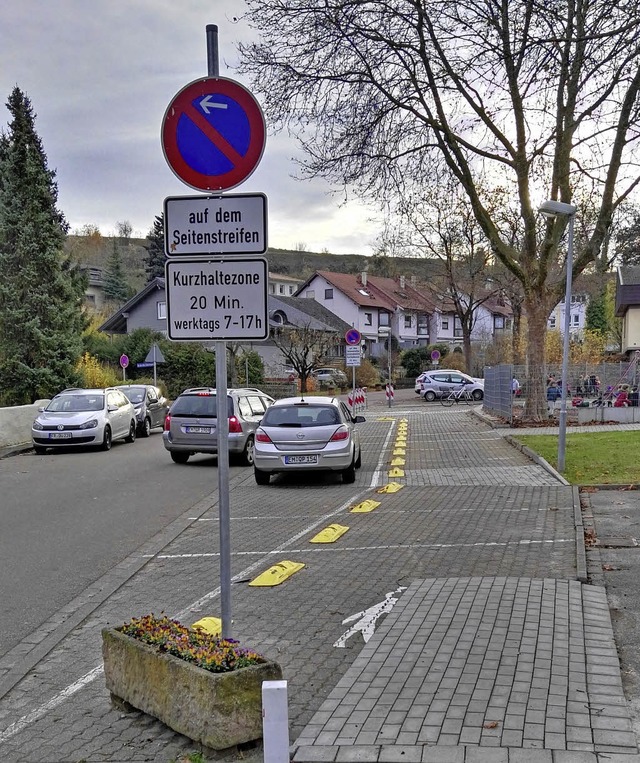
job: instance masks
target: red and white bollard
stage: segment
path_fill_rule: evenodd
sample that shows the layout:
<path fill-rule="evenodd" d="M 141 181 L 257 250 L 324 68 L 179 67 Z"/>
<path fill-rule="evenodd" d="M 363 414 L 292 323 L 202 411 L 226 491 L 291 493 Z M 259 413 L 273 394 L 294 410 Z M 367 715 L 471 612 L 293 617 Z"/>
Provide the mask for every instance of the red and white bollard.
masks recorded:
<path fill-rule="evenodd" d="M 388 402 L 389 408 L 394 400 L 394 391 L 393 384 L 387 383 L 385 386 L 385 395 Z"/>

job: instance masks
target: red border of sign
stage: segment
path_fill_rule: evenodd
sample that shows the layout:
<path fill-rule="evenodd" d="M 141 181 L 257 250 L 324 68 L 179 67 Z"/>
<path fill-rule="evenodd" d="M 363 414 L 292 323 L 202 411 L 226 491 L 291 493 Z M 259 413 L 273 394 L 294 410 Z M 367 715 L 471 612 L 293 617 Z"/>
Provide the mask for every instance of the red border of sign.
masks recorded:
<path fill-rule="evenodd" d="M 205 78 L 191 82 L 176 94 L 168 106 L 163 119 L 161 133 L 161 140 L 164 156 L 169 166 L 176 176 L 186 184 L 195 189 L 207 191 L 219 191 L 233 188 L 239 185 L 251 175 L 261 160 L 266 140 L 266 127 L 262 109 L 251 93 L 239 83 L 225 78 Z M 180 117 L 187 108 L 191 109 L 191 101 L 197 96 L 222 94 L 236 101 L 246 113 L 251 131 L 249 149 L 244 156 L 238 155 L 238 164 L 229 172 L 219 175 L 205 175 L 194 170 L 184 161 L 177 144 L 177 126 Z"/>
<path fill-rule="evenodd" d="M 350 328 L 345 333 L 345 341 L 348 346 L 354 346 L 358 345 L 361 341 L 361 335 L 359 331 L 354 328 Z M 353 333 L 354 339 L 350 342 L 349 335 Z M 357 334 L 357 339 L 355 338 Z"/>

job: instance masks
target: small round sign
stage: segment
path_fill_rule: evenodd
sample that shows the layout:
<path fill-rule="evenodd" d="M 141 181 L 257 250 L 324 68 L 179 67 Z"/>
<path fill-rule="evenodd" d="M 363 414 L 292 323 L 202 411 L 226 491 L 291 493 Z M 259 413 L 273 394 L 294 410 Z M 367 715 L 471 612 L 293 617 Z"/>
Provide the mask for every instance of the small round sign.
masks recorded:
<path fill-rule="evenodd" d="M 361 340 L 361 334 L 357 329 L 353 328 L 348 330 L 345 334 L 345 338 L 346 344 L 351 346 L 360 344 Z"/>
<path fill-rule="evenodd" d="M 119 362 L 121 367 L 123 368 L 127 368 L 129 364 L 129 360 L 128 355 L 124 354 L 120 356 Z"/>
<path fill-rule="evenodd" d="M 439 360 L 441 356 L 440 352 L 436 349 L 431 352 L 431 358 L 434 362 Z"/>

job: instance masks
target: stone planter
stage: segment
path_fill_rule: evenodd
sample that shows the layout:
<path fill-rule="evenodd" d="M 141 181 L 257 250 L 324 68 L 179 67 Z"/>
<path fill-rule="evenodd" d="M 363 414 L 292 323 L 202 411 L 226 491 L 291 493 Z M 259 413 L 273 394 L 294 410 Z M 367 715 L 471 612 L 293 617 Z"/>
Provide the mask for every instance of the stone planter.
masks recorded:
<path fill-rule="evenodd" d="M 134 707 L 157 718 L 174 730 L 213 749 L 218 750 L 262 738 L 262 711 L 261 690 L 263 681 L 282 679 L 281 667 L 275 662 L 267 662 L 224 673 L 213 673 L 186 662 L 113 629 L 107 628 L 102 630 L 102 646 L 106 685 L 112 696 L 124 700 Z"/>

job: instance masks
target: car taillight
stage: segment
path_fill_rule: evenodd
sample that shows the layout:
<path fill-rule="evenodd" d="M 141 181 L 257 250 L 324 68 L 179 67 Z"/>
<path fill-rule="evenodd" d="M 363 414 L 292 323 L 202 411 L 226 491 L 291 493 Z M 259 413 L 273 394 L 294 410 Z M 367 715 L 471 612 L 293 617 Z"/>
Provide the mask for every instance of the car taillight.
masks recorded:
<path fill-rule="evenodd" d="M 165 418 L 164 423 L 164 431 L 170 431 L 170 427 L 171 417 L 168 413 Z"/>
<path fill-rule="evenodd" d="M 261 430 L 257 430 L 255 438 L 257 442 L 268 443 L 272 442 L 270 438 L 267 433 Z"/>
<path fill-rule="evenodd" d="M 231 416 L 229 419 L 229 433 L 242 433 L 242 428 L 240 423 L 237 417 Z"/>
<path fill-rule="evenodd" d="M 340 428 L 336 430 L 330 439 L 330 441 L 340 441 L 348 439 L 349 435 L 349 431 L 344 427 L 340 427 Z"/>

